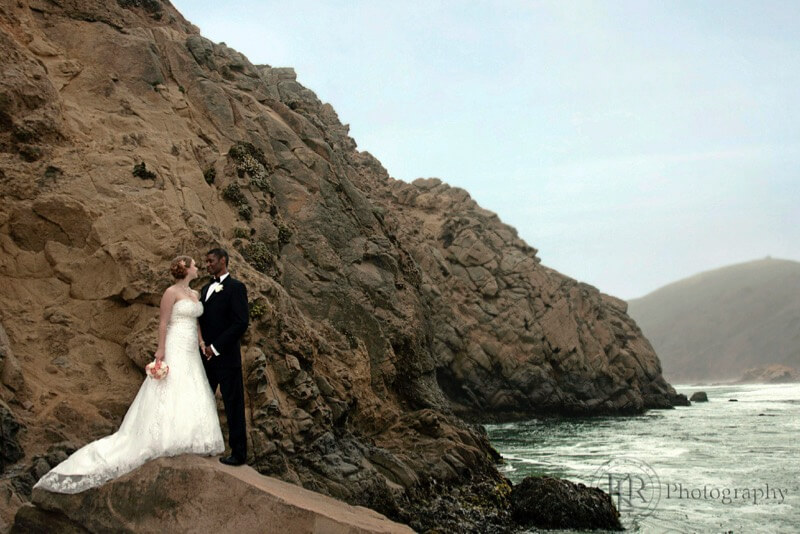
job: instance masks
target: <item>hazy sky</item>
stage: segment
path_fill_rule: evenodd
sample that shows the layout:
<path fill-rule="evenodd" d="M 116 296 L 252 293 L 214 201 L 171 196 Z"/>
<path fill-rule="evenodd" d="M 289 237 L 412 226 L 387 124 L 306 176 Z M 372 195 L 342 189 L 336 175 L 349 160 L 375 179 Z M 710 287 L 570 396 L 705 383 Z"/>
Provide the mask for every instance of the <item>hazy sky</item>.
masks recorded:
<path fill-rule="evenodd" d="M 174 5 L 208 37 L 243 52 L 254 63 L 294 67 L 301 83 L 332 104 L 362 150 L 372 152 L 395 178 L 437 177 L 468 190 L 477 201 L 519 231 L 520 236 L 537 249 L 544 264 L 624 299 L 641 296 L 667 283 L 712 268 L 768 256 L 800 260 L 800 1 L 794 1 L 483 1 L 215 1 L 173 0 Z"/>

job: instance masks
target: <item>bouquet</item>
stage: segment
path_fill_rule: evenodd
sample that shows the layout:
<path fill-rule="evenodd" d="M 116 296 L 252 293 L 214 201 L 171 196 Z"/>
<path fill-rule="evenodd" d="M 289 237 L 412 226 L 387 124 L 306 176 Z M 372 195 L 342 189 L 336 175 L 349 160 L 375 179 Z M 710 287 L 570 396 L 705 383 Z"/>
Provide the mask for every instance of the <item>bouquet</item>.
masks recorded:
<path fill-rule="evenodd" d="M 146 365 L 145 370 L 147 375 L 154 379 L 159 380 L 167 376 L 169 372 L 169 366 L 165 362 L 156 360 Z"/>

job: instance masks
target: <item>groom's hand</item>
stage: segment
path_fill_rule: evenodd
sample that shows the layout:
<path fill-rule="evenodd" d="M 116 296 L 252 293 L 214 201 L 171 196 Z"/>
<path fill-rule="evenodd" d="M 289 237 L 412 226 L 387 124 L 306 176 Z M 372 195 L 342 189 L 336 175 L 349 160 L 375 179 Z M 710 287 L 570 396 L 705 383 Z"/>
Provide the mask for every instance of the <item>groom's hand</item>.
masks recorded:
<path fill-rule="evenodd" d="M 215 355 L 212 348 L 210 346 L 206 346 L 204 352 L 207 360 L 209 360 Z"/>

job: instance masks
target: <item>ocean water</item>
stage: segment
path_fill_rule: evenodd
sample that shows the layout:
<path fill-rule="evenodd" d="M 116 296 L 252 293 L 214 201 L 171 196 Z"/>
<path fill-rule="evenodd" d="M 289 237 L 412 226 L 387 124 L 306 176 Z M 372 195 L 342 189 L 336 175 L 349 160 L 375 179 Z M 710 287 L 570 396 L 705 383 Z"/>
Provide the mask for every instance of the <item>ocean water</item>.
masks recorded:
<path fill-rule="evenodd" d="M 676 386 L 676 390 L 689 396 L 696 391 L 706 391 L 710 402 L 669 410 L 652 410 L 641 416 L 568 419 L 535 419 L 528 421 L 486 426 L 490 440 L 505 459 L 501 471 L 515 483 L 530 475 L 550 475 L 601 488 L 611 494 L 620 511 L 623 524 L 629 532 L 655 533 L 726 532 L 800 532 L 800 384 L 776 385 Z"/>

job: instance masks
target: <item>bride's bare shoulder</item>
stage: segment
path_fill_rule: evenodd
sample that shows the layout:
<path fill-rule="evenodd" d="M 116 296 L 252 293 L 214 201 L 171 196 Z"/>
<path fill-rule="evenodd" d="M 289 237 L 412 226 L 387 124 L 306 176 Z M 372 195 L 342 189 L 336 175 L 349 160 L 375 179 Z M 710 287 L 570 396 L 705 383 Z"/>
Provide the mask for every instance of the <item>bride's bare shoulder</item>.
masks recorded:
<path fill-rule="evenodd" d="M 170 295 L 177 298 L 180 298 L 180 295 L 183 293 L 180 288 L 177 284 L 174 284 L 165 289 L 164 295 Z"/>

